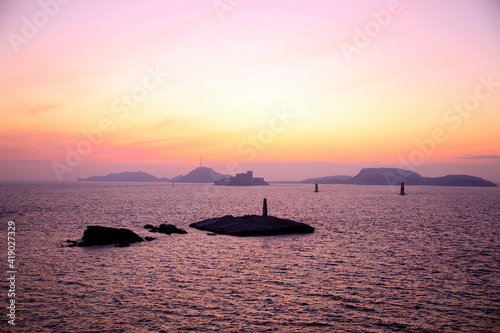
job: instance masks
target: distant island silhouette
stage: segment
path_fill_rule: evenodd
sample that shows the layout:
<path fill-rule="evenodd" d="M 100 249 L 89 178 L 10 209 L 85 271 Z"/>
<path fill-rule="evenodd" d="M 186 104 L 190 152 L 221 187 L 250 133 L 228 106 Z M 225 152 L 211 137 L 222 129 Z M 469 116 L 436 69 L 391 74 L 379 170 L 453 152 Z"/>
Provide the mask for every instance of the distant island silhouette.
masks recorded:
<path fill-rule="evenodd" d="M 230 175 L 226 175 L 219 173 L 208 167 L 198 167 L 184 176 L 180 175 L 170 179 L 165 177 L 159 178 L 147 173 L 141 171 L 133 172 L 112 173 L 105 176 L 94 176 L 86 178 L 78 178 L 78 181 L 111 181 L 134 182 L 172 182 L 195 183 L 212 183 L 224 179 L 230 178 Z"/>
<path fill-rule="evenodd" d="M 167 178 L 159 178 L 144 172 L 138 171 L 136 172 L 130 172 L 112 173 L 105 176 L 94 176 L 87 178 L 78 178 L 78 181 L 117 181 L 140 182 L 166 182 L 171 181 Z"/>
<path fill-rule="evenodd" d="M 445 186 L 473 186 L 496 187 L 496 184 L 483 178 L 466 175 L 449 175 L 441 177 L 424 177 L 417 173 L 412 171 L 396 168 L 363 168 L 358 174 L 352 177 L 346 176 L 332 176 L 306 179 L 301 183 L 336 184 L 374 185 L 398 185 L 403 182 L 408 185 L 422 185 Z"/>
<path fill-rule="evenodd" d="M 468 175 L 449 175 L 441 177 L 424 177 L 417 173 L 412 171 L 396 168 L 363 168 L 358 174 L 353 177 L 344 175 L 338 176 L 331 176 L 316 178 L 310 178 L 302 181 L 299 183 L 340 184 L 371 185 L 398 185 L 403 182 L 408 185 L 458 186 L 497 187 L 495 183 L 486 180 L 482 178 Z M 86 178 L 78 178 L 78 181 L 110 181 L 133 182 L 169 182 L 192 183 L 217 183 L 220 185 L 227 185 L 231 182 L 235 185 L 268 185 L 263 178 L 254 178 L 252 173 L 248 173 L 240 174 L 235 177 L 219 173 L 208 167 L 199 167 L 189 172 L 186 176 L 180 175 L 170 179 L 165 177 L 159 178 L 142 171 L 132 172 L 111 173 L 105 176 L 94 176 Z"/>

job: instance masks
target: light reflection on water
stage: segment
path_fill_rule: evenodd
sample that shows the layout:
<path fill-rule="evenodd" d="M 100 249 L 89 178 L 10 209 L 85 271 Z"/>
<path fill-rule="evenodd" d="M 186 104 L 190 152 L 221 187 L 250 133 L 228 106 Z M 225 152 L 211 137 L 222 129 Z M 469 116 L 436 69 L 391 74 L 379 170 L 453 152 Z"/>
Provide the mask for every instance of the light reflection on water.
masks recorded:
<path fill-rule="evenodd" d="M 18 331 L 41 332 L 164 332 L 181 331 L 206 332 L 395 332 L 492 332 L 500 326 L 500 278 L 498 260 L 499 250 L 500 192 L 499 188 L 461 188 L 409 186 L 405 197 L 396 195 L 397 189 L 381 186 L 320 185 L 320 193 L 313 193 L 313 185 L 274 184 L 268 187 L 219 187 L 189 184 L 107 183 L 71 183 L 67 184 L 3 185 L 0 199 L 2 220 L 14 219 L 18 227 L 19 274 Z M 215 216 L 260 213 L 263 197 L 268 197 L 270 214 L 311 224 L 317 229 L 314 234 L 243 238 L 228 236 L 209 236 L 204 232 L 188 228 L 189 223 Z M 187 235 L 156 235 L 157 240 L 133 245 L 127 248 L 103 247 L 77 248 L 60 247 L 64 240 L 80 238 L 87 225 L 100 225 L 129 228 L 144 236 L 148 235 L 143 224 L 172 223 L 189 231 Z"/>

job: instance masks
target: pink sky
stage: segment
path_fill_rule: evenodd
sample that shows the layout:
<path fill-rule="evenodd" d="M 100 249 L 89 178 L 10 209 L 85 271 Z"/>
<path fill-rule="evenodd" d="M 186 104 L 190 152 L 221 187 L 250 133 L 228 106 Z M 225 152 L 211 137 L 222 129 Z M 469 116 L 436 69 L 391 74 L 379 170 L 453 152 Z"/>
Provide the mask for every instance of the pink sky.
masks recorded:
<path fill-rule="evenodd" d="M 376 1 L 200 1 L 105 1 L 9 0 L 0 4 L 0 180 L 73 180 L 80 177 L 141 169 L 160 177 L 171 177 L 191 171 L 202 154 L 205 165 L 227 174 L 229 162 L 235 162 L 245 169 L 253 169 L 268 180 L 289 180 L 340 174 L 356 174 L 361 167 L 384 166 L 411 168 L 427 176 L 469 174 L 500 182 L 500 173 L 500 4 L 494 0 Z"/>

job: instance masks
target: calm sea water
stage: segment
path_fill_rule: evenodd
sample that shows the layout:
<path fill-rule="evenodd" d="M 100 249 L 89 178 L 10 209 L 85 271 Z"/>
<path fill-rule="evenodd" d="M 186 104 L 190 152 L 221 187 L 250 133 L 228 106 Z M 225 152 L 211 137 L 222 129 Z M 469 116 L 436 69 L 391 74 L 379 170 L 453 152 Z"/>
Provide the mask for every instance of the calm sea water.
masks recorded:
<path fill-rule="evenodd" d="M 313 193 L 313 185 L 274 184 L 268 187 L 218 187 L 195 184 L 104 183 L 74 183 L 62 184 L 0 184 L 1 252 L 6 257 L 7 220 L 16 221 L 17 258 L 16 301 L 16 328 L 7 325 L 7 281 L 2 282 L 2 307 L 0 331 L 25 332 L 383 332 L 500 332 L 500 188 L 407 187 L 408 196 L 397 196 L 398 189 L 384 186 L 320 185 L 320 193 Z M 260 213 L 263 197 L 268 197 L 270 214 L 307 223 L 317 228 L 314 234 L 243 238 L 228 236 L 214 236 L 188 227 L 189 223 L 216 216 Z M 79 239 L 88 224 L 129 228 L 143 236 L 152 235 L 142 228 L 144 224 L 159 224 L 165 222 L 172 223 L 189 231 L 187 235 L 157 235 L 157 240 L 133 245 L 127 248 L 104 247 L 74 248 L 61 246 L 66 239 Z M 7 270 L 6 258 L 0 258 L 3 276 Z"/>

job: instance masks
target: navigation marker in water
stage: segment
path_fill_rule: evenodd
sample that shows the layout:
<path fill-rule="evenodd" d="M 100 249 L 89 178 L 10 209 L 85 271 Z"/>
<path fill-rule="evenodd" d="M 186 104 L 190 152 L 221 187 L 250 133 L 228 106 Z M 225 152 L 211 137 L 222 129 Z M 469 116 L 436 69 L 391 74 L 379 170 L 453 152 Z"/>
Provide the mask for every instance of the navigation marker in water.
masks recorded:
<path fill-rule="evenodd" d="M 266 217 L 268 216 L 267 207 L 267 200 L 265 197 L 263 200 L 263 212 L 262 216 Z"/>
<path fill-rule="evenodd" d="M 401 182 L 400 196 L 401 195 L 405 195 L 405 193 L 404 182 Z"/>
<path fill-rule="evenodd" d="M 318 185 L 318 183 L 315 183 L 315 191 L 313 192 L 318 193 L 319 192 Z"/>

